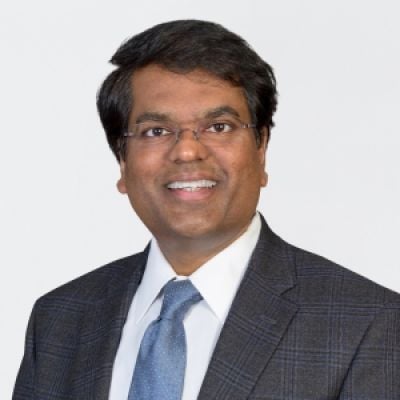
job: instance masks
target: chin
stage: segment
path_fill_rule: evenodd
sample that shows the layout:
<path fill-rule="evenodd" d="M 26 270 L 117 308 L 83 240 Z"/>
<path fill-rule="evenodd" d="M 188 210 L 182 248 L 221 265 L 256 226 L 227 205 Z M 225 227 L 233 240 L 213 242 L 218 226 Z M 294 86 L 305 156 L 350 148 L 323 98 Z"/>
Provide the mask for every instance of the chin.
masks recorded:
<path fill-rule="evenodd" d="M 179 226 L 175 227 L 174 231 L 176 235 L 183 238 L 192 239 L 198 239 L 212 235 L 216 233 L 215 227 L 209 225 L 189 223 L 190 224 L 183 224 Z"/>
<path fill-rule="evenodd" d="M 185 221 L 179 221 L 175 220 L 173 224 L 170 224 L 168 228 L 163 230 L 164 235 L 162 236 L 172 238 L 173 240 L 186 239 L 197 239 L 206 238 L 211 236 L 215 236 L 217 232 L 217 227 L 214 222 L 208 221 L 204 218 L 201 219 L 200 218 L 187 220 L 185 217 Z"/>

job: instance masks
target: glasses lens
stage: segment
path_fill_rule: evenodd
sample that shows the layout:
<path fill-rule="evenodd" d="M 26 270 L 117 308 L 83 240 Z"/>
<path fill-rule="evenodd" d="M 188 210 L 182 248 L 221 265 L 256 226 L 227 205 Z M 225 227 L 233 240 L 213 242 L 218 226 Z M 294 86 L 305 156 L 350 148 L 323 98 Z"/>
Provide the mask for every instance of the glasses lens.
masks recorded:
<path fill-rule="evenodd" d="M 151 144 L 158 144 L 167 142 L 175 137 L 176 128 L 168 124 L 161 123 L 156 121 L 149 121 L 147 122 L 139 123 L 134 126 L 133 133 L 133 137 L 138 141 L 142 143 Z"/>
<path fill-rule="evenodd" d="M 221 143 L 225 143 L 232 139 L 232 134 L 236 132 L 240 127 L 239 123 L 233 120 L 224 119 L 222 120 L 204 121 L 200 124 L 198 132 L 200 133 L 200 140 L 204 143 L 216 144 Z"/>

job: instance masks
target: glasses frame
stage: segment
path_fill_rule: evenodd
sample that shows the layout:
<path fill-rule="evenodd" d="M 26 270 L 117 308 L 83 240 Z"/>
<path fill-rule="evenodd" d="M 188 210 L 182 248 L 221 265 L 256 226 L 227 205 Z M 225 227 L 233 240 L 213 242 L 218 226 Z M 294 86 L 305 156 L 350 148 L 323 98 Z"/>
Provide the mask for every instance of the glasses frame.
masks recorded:
<path fill-rule="evenodd" d="M 168 126 L 171 131 L 171 135 L 163 135 L 167 137 L 175 135 L 175 145 L 180 139 L 182 133 L 188 130 L 192 132 L 195 140 L 199 141 L 202 134 L 205 130 L 205 126 L 220 123 L 220 124 L 229 123 L 225 121 L 203 121 L 198 123 L 196 129 L 190 128 L 188 127 L 184 128 L 180 127 L 177 123 L 172 122 L 158 121 L 154 121 L 154 123 L 160 122 L 160 128 L 164 124 Z M 252 123 L 245 123 L 239 120 L 237 121 L 240 124 L 234 130 L 247 129 L 257 129 L 256 124 Z M 132 131 L 128 131 L 123 134 L 123 138 L 135 138 L 139 136 Z M 137 127 L 145 124 L 149 122 L 141 122 L 133 125 Z M 216 138 L 219 134 L 222 135 L 225 133 L 221 132 L 222 133 L 214 133 Z M 227 132 L 228 135 L 235 131 L 231 132 Z"/>

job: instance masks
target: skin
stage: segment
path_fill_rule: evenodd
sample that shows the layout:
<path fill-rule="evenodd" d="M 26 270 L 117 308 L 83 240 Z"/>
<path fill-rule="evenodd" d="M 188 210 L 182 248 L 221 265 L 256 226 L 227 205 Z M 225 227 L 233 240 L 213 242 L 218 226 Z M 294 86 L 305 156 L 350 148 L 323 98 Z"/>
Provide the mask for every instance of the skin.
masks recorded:
<path fill-rule="evenodd" d="M 265 171 L 265 140 L 258 147 L 252 129 L 242 129 L 233 135 L 228 146 L 206 146 L 195 139 L 190 129 L 195 129 L 197 121 L 209 111 L 222 107 L 229 107 L 237 113 L 241 121 L 250 123 L 250 113 L 242 89 L 198 69 L 186 74 L 178 74 L 156 65 L 150 65 L 134 72 L 132 79 L 134 103 L 130 118 L 130 127 L 148 113 L 164 114 L 187 130 L 182 133 L 179 141 L 169 146 L 158 148 L 141 147 L 135 139 L 128 139 L 126 157 L 120 164 L 121 176 L 117 184 L 118 190 L 127 195 L 135 211 L 157 240 L 164 255 L 178 275 L 190 275 L 205 262 L 230 244 L 246 230 L 255 212 L 261 188 L 267 184 L 267 175 Z M 208 179 L 218 182 L 213 188 L 192 192 L 168 189 L 166 185 L 173 181 L 197 180 Z"/>

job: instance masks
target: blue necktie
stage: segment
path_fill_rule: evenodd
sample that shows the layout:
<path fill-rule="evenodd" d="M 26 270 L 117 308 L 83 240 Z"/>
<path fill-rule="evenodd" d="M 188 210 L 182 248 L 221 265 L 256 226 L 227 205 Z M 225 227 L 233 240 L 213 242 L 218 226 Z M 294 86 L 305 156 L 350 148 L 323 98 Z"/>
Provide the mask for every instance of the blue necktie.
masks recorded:
<path fill-rule="evenodd" d="M 183 322 L 184 316 L 191 306 L 202 299 L 201 295 L 189 280 L 171 280 L 164 286 L 164 299 L 159 317 L 148 326 L 143 337 L 138 355 L 129 393 L 128 400 L 181 400 L 183 386 L 186 364 L 186 340 Z"/>

